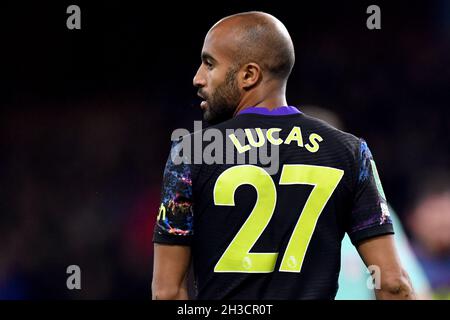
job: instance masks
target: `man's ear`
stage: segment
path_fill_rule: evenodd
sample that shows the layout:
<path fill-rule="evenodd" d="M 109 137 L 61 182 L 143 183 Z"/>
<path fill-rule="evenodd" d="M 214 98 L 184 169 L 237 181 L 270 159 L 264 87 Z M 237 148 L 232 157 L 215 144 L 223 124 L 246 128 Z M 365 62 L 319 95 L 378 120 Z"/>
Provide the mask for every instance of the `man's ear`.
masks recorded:
<path fill-rule="evenodd" d="M 262 75 L 261 68 L 258 64 L 254 63 L 249 63 L 244 65 L 241 69 L 241 77 L 240 75 L 241 87 L 244 89 L 249 89 L 256 85 L 257 84 L 262 80 Z"/>

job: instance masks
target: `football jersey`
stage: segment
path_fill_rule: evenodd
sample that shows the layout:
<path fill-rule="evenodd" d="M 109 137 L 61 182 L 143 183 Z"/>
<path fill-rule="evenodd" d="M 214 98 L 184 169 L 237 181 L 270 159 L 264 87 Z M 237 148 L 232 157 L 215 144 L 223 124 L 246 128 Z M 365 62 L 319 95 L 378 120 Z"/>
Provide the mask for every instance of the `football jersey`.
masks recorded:
<path fill-rule="evenodd" d="M 385 197 L 372 155 L 365 140 L 339 130 L 322 121 L 304 114 L 294 107 L 284 106 L 272 110 L 256 107 L 246 109 L 229 120 L 183 137 L 174 143 L 164 173 L 161 205 L 154 233 L 154 243 L 190 246 L 192 251 L 197 299 L 334 299 L 338 288 L 342 239 L 346 232 L 354 245 L 373 237 L 394 233 Z M 264 148 L 268 156 L 262 157 Z M 270 168 L 267 159 L 271 159 Z"/>

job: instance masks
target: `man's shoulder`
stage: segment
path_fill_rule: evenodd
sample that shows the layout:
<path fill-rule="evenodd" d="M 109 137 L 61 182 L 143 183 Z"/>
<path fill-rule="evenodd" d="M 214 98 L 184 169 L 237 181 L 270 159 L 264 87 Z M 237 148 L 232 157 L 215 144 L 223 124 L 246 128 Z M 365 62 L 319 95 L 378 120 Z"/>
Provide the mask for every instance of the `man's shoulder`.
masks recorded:
<path fill-rule="evenodd" d="M 319 128 L 333 136 L 343 143 L 348 143 L 355 144 L 359 143 L 360 139 L 353 134 L 339 129 L 333 126 L 327 122 L 309 115 L 303 114 L 304 123 L 308 123 L 308 126 L 315 128 Z"/>

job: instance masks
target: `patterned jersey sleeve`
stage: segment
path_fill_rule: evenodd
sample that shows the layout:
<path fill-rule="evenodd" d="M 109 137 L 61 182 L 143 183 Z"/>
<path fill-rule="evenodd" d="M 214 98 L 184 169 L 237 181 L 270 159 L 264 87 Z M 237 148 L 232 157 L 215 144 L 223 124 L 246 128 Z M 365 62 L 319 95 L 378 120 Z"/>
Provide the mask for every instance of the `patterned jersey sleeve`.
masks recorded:
<path fill-rule="evenodd" d="M 364 140 L 360 139 L 359 144 L 358 157 L 358 171 L 356 187 L 351 214 L 347 231 L 353 244 L 356 245 L 363 240 L 373 237 L 381 235 L 394 233 L 386 198 L 380 181 L 376 166 L 369 148 L 367 144 Z"/>
<path fill-rule="evenodd" d="M 190 245 L 193 234 L 193 195 L 191 169 L 190 165 L 183 162 L 175 164 L 171 156 L 178 153 L 177 149 L 181 146 L 181 142 L 174 142 L 171 149 L 171 154 L 168 158 L 164 172 L 162 193 L 161 196 L 161 203 L 154 231 L 153 240 L 154 243 L 181 245 Z"/>

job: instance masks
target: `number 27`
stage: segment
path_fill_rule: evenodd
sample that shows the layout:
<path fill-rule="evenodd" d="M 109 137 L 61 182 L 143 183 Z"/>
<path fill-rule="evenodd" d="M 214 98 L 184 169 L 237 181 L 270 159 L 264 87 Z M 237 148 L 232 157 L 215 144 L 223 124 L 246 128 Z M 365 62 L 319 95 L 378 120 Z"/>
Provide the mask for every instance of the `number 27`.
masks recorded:
<path fill-rule="evenodd" d="M 270 175 L 262 168 L 251 165 L 242 165 L 229 168 L 220 175 L 215 184 L 213 193 L 215 205 L 234 206 L 234 195 L 238 187 L 245 184 L 252 185 L 257 191 L 257 200 L 255 206 L 249 216 L 227 248 L 215 266 L 214 272 L 268 273 L 273 272 L 278 256 L 278 252 L 264 253 L 251 253 L 250 251 L 267 226 L 274 212 L 277 195 L 275 185 Z M 307 200 L 294 229 L 283 256 L 279 271 L 284 272 L 300 272 L 306 252 L 317 222 L 322 211 L 343 176 L 344 171 L 336 168 L 308 165 L 283 165 L 279 185 L 305 184 L 315 186 Z"/>

